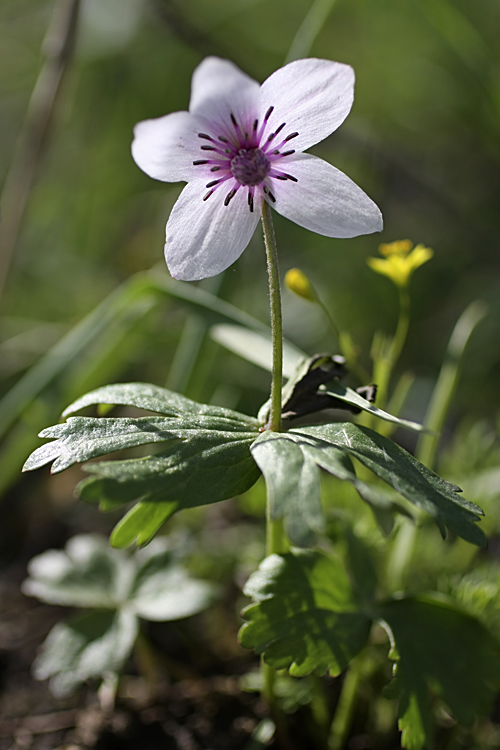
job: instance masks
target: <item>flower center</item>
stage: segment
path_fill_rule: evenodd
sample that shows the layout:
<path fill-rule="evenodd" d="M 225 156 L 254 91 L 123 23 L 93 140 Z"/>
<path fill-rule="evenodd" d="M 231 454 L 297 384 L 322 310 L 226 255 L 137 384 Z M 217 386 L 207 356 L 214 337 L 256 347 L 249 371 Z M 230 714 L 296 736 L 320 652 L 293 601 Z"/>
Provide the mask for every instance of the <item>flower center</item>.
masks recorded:
<path fill-rule="evenodd" d="M 241 185 L 252 186 L 260 184 L 267 176 L 271 169 L 271 163 L 267 156 L 258 148 L 251 148 L 249 149 L 241 148 L 231 160 L 231 172 L 233 176 Z"/>

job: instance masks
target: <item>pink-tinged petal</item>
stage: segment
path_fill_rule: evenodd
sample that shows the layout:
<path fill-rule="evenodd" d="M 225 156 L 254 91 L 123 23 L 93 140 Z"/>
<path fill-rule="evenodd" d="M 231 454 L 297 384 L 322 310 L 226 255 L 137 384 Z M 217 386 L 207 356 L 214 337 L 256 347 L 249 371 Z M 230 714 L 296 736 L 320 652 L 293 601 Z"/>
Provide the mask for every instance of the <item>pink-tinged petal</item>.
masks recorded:
<path fill-rule="evenodd" d="M 298 154 L 293 157 L 284 159 L 280 165 L 285 171 L 297 179 L 297 182 L 272 180 L 271 190 L 277 202 L 270 204 L 277 212 L 296 223 L 316 233 L 330 237 L 345 238 L 381 231 L 383 226 L 382 214 L 374 202 L 346 175 L 322 159 L 306 154 Z"/>
<path fill-rule="evenodd" d="M 240 256 L 250 241 L 261 215 L 262 200 L 256 196 L 254 212 L 250 212 L 248 202 L 248 191 L 241 187 L 226 207 L 223 201 L 233 186 L 233 180 L 217 190 L 204 202 L 203 197 L 207 192 L 204 181 L 197 179 L 191 182 L 184 188 L 169 217 L 166 229 L 165 257 L 171 275 L 177 279 L 192 281 L 214 276 L 226 269 Z"/>
<path fill-rule="evenodd" d="M 303 151 L 324 139 L 340 126 L 350 111 L 354 97 L 354 85 L 355 77 L 353 69 L 348 65 L 330 61 L 311 58 L 292 62 L 272 74 L 261 86 L 261 118 L 271 107 L 275 107 L 270 117 L 266 135 L 285 122 L 284 136 L 298 131 L 298 135 L 290 142 L 290 148 Z"/>
<path fill-rule="evenodd" d="M 152 178 L 168 182 L 188 181 L 197 173 L 193 161 L 200 158 L 199 139 L 197 135 L 199 128 L 196 118 L 186 111 L 172 113 L 162 117 L 139 122 L 134 129 L 134 140 L 132 144 L 132 156 L 137 165 Z"/>
<path fill-rule="evenodd" d="M 258 117 L 260 97 L 260 88 L 258 83 L 243 72 L 231 62 L 215 57 L 207 57 L 195 70 L 192 79 L 192 85 L 189 111 L 217 124 L 231 125 L 230 117 L 231 112 L 243 128 L 250 128 L 254 120 Z"/>

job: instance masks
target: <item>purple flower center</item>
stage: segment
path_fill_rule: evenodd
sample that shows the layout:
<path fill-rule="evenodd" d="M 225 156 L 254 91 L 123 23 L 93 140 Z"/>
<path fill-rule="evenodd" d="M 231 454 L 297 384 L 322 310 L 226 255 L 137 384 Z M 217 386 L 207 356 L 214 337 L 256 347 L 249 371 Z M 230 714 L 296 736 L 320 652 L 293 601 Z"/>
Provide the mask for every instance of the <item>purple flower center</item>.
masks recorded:
<path fill-rule="evenodd" d="M 241 185 L 254 186 L 260 184 L 267 176 L 271 169 L 271 163 L 265 154 L 258 148 L 252 148 L 250 149 L 240 149 L 231 161 L 231 171 L 233 176 Z"/>
<path fill-rule="evenodd" d="M 270 132 L 267 126 L 275 107 L 269 107 L 261 123 L 257 119 L 245 125 L 239 123 L 232 113 L 226 127 L 219 128 L 224 132 L 201 133 L 197 135 L 203 142 L 200 148 L 202 158 L 192 161 L 194 165 L 206 169 L 210 176 L 217 172 L 217 177 L 208 181 L 205 186 L 210 190 L 202 197 L 205 202 L 218 189 L 225 184 L 229 191 L 223 200 L 226 207 L 242 186 L 248 188 L 248 203 L 250 212 L 254 211 L 254 196 L 256 190 L 261 190 L 273 204 L 276 200 L 271 188 L 274 180 L 297 182 L 297 178 L 282 169 L 280 163 L 283 158 L 294 154 L 296 150 L 288 148 L 288 143 L 300 134 L 293 132 L 284 137 L 285 121 Z"/>

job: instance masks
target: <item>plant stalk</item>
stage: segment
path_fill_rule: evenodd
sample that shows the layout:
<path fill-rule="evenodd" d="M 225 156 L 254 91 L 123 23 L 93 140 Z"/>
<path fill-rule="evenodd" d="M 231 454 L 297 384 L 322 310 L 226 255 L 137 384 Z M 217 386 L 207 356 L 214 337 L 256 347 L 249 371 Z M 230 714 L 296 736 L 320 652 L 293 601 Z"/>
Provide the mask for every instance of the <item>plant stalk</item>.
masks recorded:
<path fill-rule="evenodd" d="M 266 252 L 270 302 L 270 314 L 272 333 L 272 367 L 271 400 L 269 419 L 266 429 L 277 432 L 281 431 L 281 401 L 283 354 L 281 296 L 277 248 L 270 206 L 264 201 L 262 212 L 262 222 Z M 266 509 L 266 554 L 270 555 L 284 551 L 283 519 L 272 519 L 270 511 L 270 505 L 268 501 Z M 276 712 L 274 686 L 276 673 L 273 667 L 268 665 L 262 660 L 261 665 L 263 681 L 263 694 L 274 716 Z"/>
<path fill-rule="evenodd" d="M 264 239 L 266 250 L 268 276 L 269 280 L 270 312 L 272 334 L 272 354 L 273 358 L 272 367 L 271 400 L 270 413 L 267 430 L 281 432 L 281 402 L 283 355 L 282 328 L 281 297 L 277 248 L 270 206 L 264 201 L 262 212 L 262 221 L 264 233 Z"/>

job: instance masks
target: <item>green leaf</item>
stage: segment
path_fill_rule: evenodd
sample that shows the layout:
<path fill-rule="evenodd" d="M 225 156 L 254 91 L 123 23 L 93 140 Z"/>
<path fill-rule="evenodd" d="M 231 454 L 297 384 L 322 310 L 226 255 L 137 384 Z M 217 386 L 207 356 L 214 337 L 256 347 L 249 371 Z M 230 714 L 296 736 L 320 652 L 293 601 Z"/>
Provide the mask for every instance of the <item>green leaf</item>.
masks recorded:
<path fill-rule="evenodd" d="M 352 587 L 340 561 L 321 552 L 311 551 L 294 551 L 281 556 L 273 555 L 265 559 L 246 584 L 244 592 L 255 601 L 241 615 L 248 621 L 239 632 L 242 645 L 264 655 L 265 662 L 278 669 L 288 668 L 291 675 L 298 677 L 314 672 L 322 674 L 328 671 L 334 676 L 340 674 L 363 646 L 368 638 L 371 622 L 369 617 L 361 612 L 353 596 Z"/>
<path fill-rule="evenodd" d="M 375 415 L 381 419 L 407 429 L 417 432 L 421 432 L 425 430 L 423 426 L 417 423 L 394 416 L 380 409 L 372 404 L 355 391 L 337 382 L 331 382 L 324 394 L 333 397 L 362 411 Z"/>
<path fill-rule="evenodd" d="M 384 491 L 357 478 L 352 462 L 343 445 L 336 445 L 308 434 L 309 428 L 297 429 L 284 433 L 262 432 L 254 442 L 250 450 L 266 481 L 271 518 L 284 518 L 286 531 L 293 544 L 300 547 L 312 546 L 315 542 L 316 533 L 324 530 L 324 521 L 320 495 L 320 487 L 318 467 L 327 471 L 339 479 L 351 482 L 364 500 L 370 504 L 377 517 L 384 514 L 380 520 L 387 528 L 388 522 L 386 516 L 400 513 L 409 516 L 407 511 Z"/>
<path fill-rule="evenodd" d="M 97 612 L 80 616 L 67 623 L 59 623 L 52 629 L 44 642 L 32 668 L 35 678 L 39 680 L 50 678 L 50 689 L 58 697 L 65 697 L 74 692 L 80 684 L 91 678 L 101 678 L 108 673 L 118 674 L 132 651 L 138 632 L 138 619 L 132 612 L 125 611 L 117 612 Z"/>
<path fill-rule="evenodd" d="M 365 427 L 349 423 L 336 423 L 326 425 L 297 428 L 287 433 L 297 435 L 305 439 L 312 437 L 341 449 L 357 459 L 408 500 L 431 515 L 435 520 L 444 536 L 447 527 L 459 536 L 470 542 L 479 546 L 486 546 L 486 536 L 475 524 L 484 513 L 479 507 L 458 494 L 460 490 L 428 469 L 405 450 L 387 438 Z"/>
<path fill-rule="evenodd" d="M 164 521 L 179 509 L 209 504 L 230 498 L 248 490 L 259 477 L 260 473 L 250 453 L 249 447 L 254 438 L 250 437 L 235 439 L 235 435 L 214 432 L 200 435 L 188 441 L 177 441 L 163 452 L 145 458 L 87 464 L 84 469 L 93 475 L 79 484 L 76 491 L 81 498 L 90 502 L 110 502 L 114 504 L 141 501 L 141 511 L 134 513 L 122 521 L 113 543 L 121 547 L 125 539 L 140 538 L 142 543 L 146 543 Z M 149 512 L 142 512 L 144 506 L 159 504 L 161 508 L 153 510 L 154 523 Z M 145 519 L 147 528 L 147 539 L 142 523 Z"/>
<path fill-rule="evenodd" d="M 31 560 L 28 566 L 29 577 L 24 582 L 22 586 L 23 593 L 36 597 L 50 604 L 107 609 L 118 608 L 123 587 L 133 572 L 133 564 L 128 556 L 111 550 L 105 538 L 90 533 L 74 536 L 67 544 L 65 550 L 49 550 Z"/>
<path fill-rule="evenodd" d="M 107 539 L 93 534 L 81 534 L 70 539 L 64 551 L 50 550 L 32 559 L 28 567 L 29 577 L 24 581 L 22 589 L 25 594 L 36 597 L 51 604 L 101 609 L 127 609 L 146 619 L 155 620 L 172 620 L 188 616 L 204 609 L 214 597 L 215 589 L 211 584 L 192 578 L 181 565 L 166 540 L 158 539 L 145 549 L 129 554 L 110 548 Z"/>
<path fill-rule="evenodd" d="M 248 436 L 249 430 L 247 424 L 219 417 L 190 415 L 186 417 L 166 418 L 162 417 L 122 418 L 97 418 L 77 417 L 69 418 L 66 423 L 47 428 L 40 433 L 40 437 L 54 439 L 54 442 L 43 445 L 32 453 L 23 467 L 24 471 L 33 470 L 53 461 L 52 473 L 61 472 L 77 462 L 83 462 L 101 455 L 136 446 L 179 439 L 188 441 L 200 435 L 215 433 L 215 439 L 236 439 Z"/>
<path fill-rule="evenodd" d="M 139 502 L 130 509 L 116 525 L 110 537 L 110 543 L 115 548 L 125 548 L 135 543 L 140 547 L 149 543 L 168 519 L 177 511 L 179 505 L 175 502 Z M 121 500 L 114 501 L 100 500 L 100 509 L 105 512 L 114 509 L 121 504 Z"/>
<path fill-rule="evenodd" d="M 324 522 L 320 496 L 320 480 L 318 467 L 301 445 L 290 438 L 287 434 L 281 435 L 277 433 L 265 432 L 251 446 L 252 455 L 263 474 L 266 482 L 270 515 L 271 519 L 284 518 L 286 531 L 292 543 L 302 547 L 313 546 L 316 532 L 323 530 Z"/>
<path fill-rule="evenodd" d="M 391 694 L 399 698 L 399 725 L 403 733 L 402 745 L 410 750 L 419 750 L 433 747 L 433 719 L 429 689 L 441 698 L 460 722 L 470 726 L 477 714 L 487 715 L 499 684 L 500 656 L 500 645 L 478 620 L 458 609 L 451 600 L 417 597 L 391 601 L 381 606 L 379 616 L 390 629 L 392 656 L 397 662 L 395 682 L 390 686 Z"/>
<path fill-rule="evenodd" d="M 146 554 L 133 582 L 129 597 L 130 606 L 138 616 L 151 621 L 169 621 L 187 617 L 202 611 L 213 601 L 216 590 L 212 584 L 192 578 L 181 565 L 173 561 L 172 552 L 154 543 L 148 547 L 135 553 L 136 562 L 141 562 L 141 556 Z"/>
<path fill-rule="evenodd" d="M 84 395 L 67 407 L 63 413 L 64 418 L 89 406 L 98 404 L 131 406 L 173 417 L 186 417 L 190 415 L 202 415 L 231 420 L 255 429 L 260 426 L 256 419 L 232 410 L 216 406 L 197 403 L 177 393 L 158 386 L 146 383 L 121 383 L 102 387 Z"/>
<path fill-rule="evenodd" d="M 270 328 L 267 334 L 251 330 L 246 327 L 228 324 L 220 324 L 210 328 L 210 335 L 212 339 L 229 350 L 256 365 L 270 372 L 272 371 L 272 334 Z M 307 355 L 292 343 L 283 339 L 283 375 L 286 379 L 292 376 L 299 362 Z"/>

